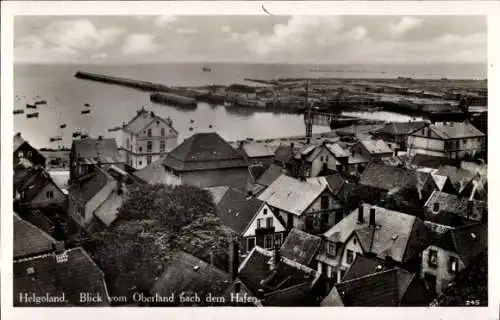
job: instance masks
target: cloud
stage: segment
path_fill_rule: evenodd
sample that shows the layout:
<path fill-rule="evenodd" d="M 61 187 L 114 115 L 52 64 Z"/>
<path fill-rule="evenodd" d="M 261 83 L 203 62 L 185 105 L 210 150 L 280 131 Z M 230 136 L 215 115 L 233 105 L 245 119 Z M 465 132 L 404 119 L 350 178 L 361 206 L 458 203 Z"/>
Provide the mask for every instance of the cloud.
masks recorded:
<path fill-rule="evenodd" d="M 154 41 L 155 37 L 153 35 L 144 33 L 142 34 L 132 34 L 127 37 L 122 47 L 122 53 L 125 55 L 145 55 L 152 54 L 156 53 L 161 50 L 161 46 L 157 45 Z"/>
<path fill-rule="evenodd" d="M 391 23 L 390 27 L 390 33 L 391 37 L 396 38 L 403 36 L 405 34 L 410 31 L 418 28 L 422 26 L 423 24 L 423 20 L 418 18 L 408 17 L 403 17 L 399 22 L 395 23 Z"/>
<path fill-rule="evenodd" d="M 194 28 L 180 28 L 182 29 L 177 29 L 176 32 L 178 34 L 198 34 L 199 32 L 199 30 Z"/>
<path fill-rule="evenodd" d="M 108 57 L 108 54 L 105 52 L 99 52 L 101 53 L 96 53 L 91 55 L 91 58 L 94 59 L 104 59 Z"/>
<path fill-rule="evenodd" d="M 171 15 L 161 15 L 163 16 L 158 16 L 154 18 L 153 22 L 156 27 L 158 27 L 162 28 L 178 20 L 179 19 L 175 16 Z"/>
<path fill-rule="evenodd" d="M 90 20 L 69 20 L 53 23 L 48 26 L 43 37 L 48 43 L 54 46 L 65 47 L 71 48 L 77 50 L 95 50 L 112 44 L 116 41 L 117 37 L 125 32 L 124 29 L 116 27 L 111 27 L 100 29 L 97 28 Z"/>

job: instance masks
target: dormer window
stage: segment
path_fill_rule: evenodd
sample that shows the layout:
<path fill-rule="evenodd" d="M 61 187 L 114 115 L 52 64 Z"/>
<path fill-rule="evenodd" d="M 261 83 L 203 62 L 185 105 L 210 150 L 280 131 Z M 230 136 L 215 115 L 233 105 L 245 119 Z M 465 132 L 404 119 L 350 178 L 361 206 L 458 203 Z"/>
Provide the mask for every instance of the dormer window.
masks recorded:
<path fill-rule="evenodd" d="M 437 202 L 433 204 L 433 212 L 436 213 L 438 212 L 440 208 L 439 203 L 438 204 Z"/>
<path fill-rule="evenodd" d="M 147 136 L 150 137 L 152 136 L 152 129 L 150 128 L 151 129 L 147 129 Z"/>
<path fill-rule="evenodd" d="M 337 252 L 337 247 L 336 243 L 330 242 L 328 242 L 327 245 L 327 254 L 331 256 L 335 257 Z"/>
<path fill-rule="evenodd" d="M 448 271 L 451 273 L 456 273 L 458 270 L 458 259 L 452 256 L 450 256 L 448 268 Z"/>

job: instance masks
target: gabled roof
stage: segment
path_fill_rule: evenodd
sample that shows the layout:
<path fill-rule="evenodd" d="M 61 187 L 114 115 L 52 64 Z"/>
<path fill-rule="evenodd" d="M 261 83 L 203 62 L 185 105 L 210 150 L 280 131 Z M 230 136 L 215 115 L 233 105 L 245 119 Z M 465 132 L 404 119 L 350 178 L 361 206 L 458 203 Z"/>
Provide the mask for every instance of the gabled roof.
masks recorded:
<path fill-rule="evenodd" d="M 217 206 L 220 202 L 230 187 L 226 186 L 217 186 L 215 187 L 211 187 L 203 188 L 208 191 L 209 191 L 212 196 L 214 204 Z"/>
<path fill-rule="evenodd" d="M 480 221 L 483 214 L 486 210 L 486 203 L 478 201 L 473 201 L 466 198 L 451 194 L 439 191 L 434 191 L 425 204 L 425 208 L 428 213 L 426 219 L 433 221 L 438 218 L 437 216 L 447 213 L 455 215 L 458 217 Z M 472 212 L 468 212 L 468 202 L 471 201 L 471 206 Z M 437 211 L 433 210 L 437 207 Z"/>
<path fill-rule="evenodd" d="M 42 230 L 27 221 L 22 219 L 14 212 L 14 251 L 13 255 L 14 259 L 36 255 L 51 252 L 56 249 L 57 241 Z"/>
<path fill-rule="evenodd" d="M 451 122 L 453 123 L 441 124 L 434 124 L 429 126 L 430 130 L 431 130 L 437 135 L 443 139 L 461 139 L 465 138 L 482 137 L 486 135 L 480 131 L 471 124 L 466 122 Z"/>
<path fill-rule="evenodd" d="M 341 280 L 343 282 L 350 280 L 356 279 L 362 277 L 372 274 L 384 271 L 391 269 L 384 260 L 376 258 L 370 258 L 365 256 L 361 254 L 357 254 L 355 259 L 346 272 Z"/>
<path fill-rule="evenodd" d="M 249 166 L 248 168 L 251 180 L 252 181 L 257 181 L 269 167 L 262 164 L 254 164 Z"/>
<path fill-rule="evenodd" d="M 215 132 L 209 133 L 197 133 L 183 141 L 183 143 L 179 145 L 174 149 L 164 158 L 163 165 L 178 171 L 185 171 L 206 170 L 223 168 L 246 167 L 248 165 L 243 155 L 235 149 Z"/>
<path fill-rule="evenodd" d="M 396 167 L 375 163 L 371 163 L 364 170 L 360 178 L 359 184 L 380 189 L 387 191 L 408 188 L 421 188 L 430 175 L 428 173 Z"/>
<path fill-rule="evenodd" d="M 317 199 L 326 188 L 326 185 L 320 185 L 308 183 L 285 175 L 282 175 L 277 179 L 263 192 L 258 196 L 259 200 L 263 201 L 274 207 L 299 216 Z"/>
<path fill-rule="evenodd" d="M 321 238 L 307 233 L 296 228 L 293 228 L 289 233 L 286 238 L 281 248 L 281 252 L 282 256 L 303 265 L 309 265 L 313 260 L 320 247 L 321 243 Z"/>
<path fill-rule="evenodd" d="M 72 146 L 72 150 L 78 159 L 86 160 L 84 159 L 99 161 L 106 163 L 120 162 L 121 161 L 117 146 L 116 140 L 113 138 L 100 139 L 86 138 L 88 139 L 73 140 Z"/>
<path fill-rule="evenodd" d="M 200 297 L 204 297 L 210 293 L 214 296 L 222 296 L 231 283 L 229 274 L 185 252 L 181 251 L 174 254 L 165 267 L 163 273 L 153 286 L 152 293 L 156 293 L 161 296 L 169 296 L 172 292 L 177 296 L 182 292 L 197 293 Z M 201 304 L 205 304 L 205 299 L 202 298 Z"/>
<path fill-rule="evenodd" d="M 360 142 L 363 147 L 371 154 L 379 154 L 392 153 L 392 151 L 388 145 L 382 140 L 376 140 L 368 139 L 366 140 L 361 140 Z"/>
<path fill-rule="evenodd" d="M 25 202 L 29 202 L 35 198 L 44 187 L 48 184 L 52 184 L 62 192 L 62 190 L 55 184 L 50 175 L 46 172 L 44 168 L 40 166 L 32 166 L 34 167 L 16 169 L 14 172 L 14 188 L 17 192 L 24 193 L 24 197 L 23 198 Z"/>
<path fill-rule="evenodd" d="M 473 180 L 476 175 L 477 174 L 466 169 L 458 168 L 454 166 L 443 165 L 439 167 L 439 168 L 435 175 L 448 177 L 450 181 L 455 188 L 459 193 Z"/>
<path fill-rule="evenodd" d="M 13 152 L 15 152 L 22 144 L 26 142 L 22 137 L 20 133 L 16 133 L 13 137 Z"/>
<path fill-rule="evenodd" d="M 399 306 L 406 293 L 411 281 L 416 276 L 401 268 L 394 268 L 387 270 L 369 274 L 361 277 L 337 283 L 334 290 L 324 299 L 321 306 L 335 306 L 340 304 L 344 306 Z"/>
<path fill-rule="evenodd" d="M 416 121 L 414 122 L 392 122 L 388 124 L 387 123 L 384 127 L 374 131 L 374 133 L 381 133 L 393 135 L 406 135 L 424 127 L 427 123 L 424 121 Z"/>
<path fill-rule="evenodd" d="M 449 230 L 440 238 L 436 241 L 433 245 L 452 252 L 456 252 L 467 267 L 473 259 L 486 250 L 488 238 L 488 231 L 486 226 L 482 224 L 473 224 Z"/>
<path fill-rule="evenodd" d="M 172 120 L 169 118 L 165 119 L 160 117 L 153 112 L 149 112 L 143 108 L 137 112 L 136 116 L 129 121 L 130 122 L 123 126 L 123 129 L 134 134 L 138 134 L 142 131 L 154 120 L 160 121 L 164 123 L 177 133 L 172 126 Z"/>
<path fill-rule="evenodd" d="M 278 146 L 270 144 L 263 142 L 248 142 L 244 141 L 243 143 L 242 141 L 242 148 L 247 155 L 251 158 L 268 157 L 274 157 L 276 151 L 278 147 Z"/>
<path fill-rule="evenodd" d="M 116 190 L 113 190 L 106 199 L 104 199 L 100 206 L 94 211 L 94 215 L 104 224 L 108 227 L 115 221 L 118 216 L 118 211 L 122 204 L 124 200 L 123 195 L 119 195 Z"/>
<path fill-rule="evenodd" d="M 89 201 L 105 187 L 106 185 L 114 180 L 109 174 L 100 168 L 96 167 L 96 171 L 84 178 L 78 181 L 73 182 L 70 188 L 69 192 L 71 197 L 75 197 L 81 203 L 85 204 Z M 101 202 L 105 200 L 104 198 Z"/>
<path fill-rule="evenodd" d="M 274 181 L 282 175 L 284 170 L 283 168 L 275 164 L 270 164 L 269 166 L 261 175 L 257 180 L 256 183 L 263 186 L 267 186 L 271 185 Z"/>
<path fill-rule="evenodd" d="M 295 153 L 295 149 L 288 145 L 281 145 L 276 149 L 275 154 L 274 161 L 281 163 L 290 163 L 294 158 Z"/>
<path fill-rule="evenodd" d="M 248 197 L 243 193 L 235 189 L 231 188 L 226 192 L 217 206 L 217 214 L 222 224 L 230 228 L 237 233 L 242 235 L 246 230 L 248 226 L 255 216 L 263 204 L 263 202 L 253 197 Z"/>
<path fill-rule="evenodd" d="M 416 252 L 430 240 L 428 232 L 422 221 L 417 217 L 400 212 L 366 204 L 362 204 L 364 220 L 364 223 L 358 223 L 358 209 L 354 210 L 337 224 L 324 233 L 324 237 L 333 242 L 346 243 L 353 233 L 356 234 L 364 251 L 373 253 L 384 260 L 389 255 L 394 261 L 401 262 L 405 262 L 413 257 Z M 375 228 L 369 225 L 369 214 L 370 208 L 375 208 Z"/>
<path fill-rule="evenodd" d="M 336 143 L 334 144 L 325 144 L 326 148 L 337 158 L 348 157 L 350 156 L 350 153 L 339 145 L 340 144 Z"/>
<path fill-rule="evenodd" d="M 420 167 L 432 168 L 437 169 L 441 167 L 439 166 L 446 165 L 453 165 L 455 164 L 454 160 L 449 158 L 429 155 L 417 153 L 412 157 L 411 162 L 412 164 L 417 166 Z"/>
<path fill-rule="evenodd" d="M 324 185 L 328 186 L 331 191 L 335 194 L 339 192 L 343 185 L 346 181 L 345 180 L 341 174 L 337 172 L 333 173 L 326 176 L 320 176 L 316 177 L 308 178 L 305 180 L 309 183 L 320 185 Z"/>
<path fill-rule="evenodd" d="M 104 274 L 84 250 L 80 246 L 66 251 L 60 254 L 47 254 L 32 258 L 23 259 L 14 261 L 13 272 L 14 270 L 14 281 L 13 285 L 15 293 L 25 292 L 45 297 L 47 293 L 49 296 L 56 297 L 60 296 L 64 293 L 67 303 L 55 303 L 55 305 L 105 305 L 109 303 L 109 297 L 104 279 Z M 87 292 L 100 295 L 103 299 L 103 303 L 80 302 L 80 292 Z M 19 295 L 14 294 L 14 305 L 33 305 L 19 301 Z M 52 304 L 48 303 L 42 305 L 47 306 Z"/>

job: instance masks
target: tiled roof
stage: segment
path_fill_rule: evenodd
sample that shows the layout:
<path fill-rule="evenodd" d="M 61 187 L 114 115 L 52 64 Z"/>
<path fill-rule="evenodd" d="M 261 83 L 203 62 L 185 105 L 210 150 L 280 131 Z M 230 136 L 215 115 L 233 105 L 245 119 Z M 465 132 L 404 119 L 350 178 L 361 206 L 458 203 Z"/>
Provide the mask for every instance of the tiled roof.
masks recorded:
<path fill-rule="evenodd" d="M 294 228 L 289 232 L 281 248 L 281 252 L 282 256 L 287 258 L 303 265 L 309 265 L 314 258 L 321 244 L 321 238 L 307 233 L 298 229 Z"/>
<path fill-rule="evenodd" d="M 383 133 L 393 135 L 406 135 L 424 127 L 427 123 L 423 121 L 417 121 L 413 122 L 393 122 L 386 125 L 384 127 L 374 131 L 374 133 Z"/>
<path fill-rule="evenodd" d="M 164 162 L 165 157 L 161 157 L 160 159 L 151 163 L 145 167 L 132 173 L 133 175 L 146 182 L 150 184 L 162 184 L 166 182 L 168 174 L 163 165 L 163 160 Z"/>
<path fill-rule="evenodd" d="M 264 289 L 265 296 L 271 293 L 294 287 L 301 284 L 307 284 L 312 287 L 319 278 L 319 273 L 312 269 L 283 257 L 282 256 L 278 266 L 278 272 L 274 271 L 270 269 L 270 262 L 273 258 L 273 252 L 261 248 L 257 246 L 252 250 L 247 257 L 239 267 L 239 278 L 247 288 L 256 294 L 259 288 Z"/>
<path fill-rule="evenodd" d="M 483 214 L 486 210 L 486 204 L 481 201 L 475 201 L 452 194 L 445 193 L 440 191 L 434 191 L 426 202 L 425 207 L 427 214 L 426 219 L 433 221 L 443 214 L 448 213 L 464 218 L 480 221 Z M 467 211 L 468 201 L 471 201 L 472 209 L 471 216 Z M 437 203 L 437 212 L 435 209 Z"/>
<path fill-rule="evenodd" d="M 286 163 L 293 161 L 295 152 L 295 149 L 288 145 L 280 145 L 276 150 L 275 154 L 274 161 L 281 163 L 283 162 Z"/>
<path fill-rule="evenodd" d="M 81 247 L 68 250 L 58 255 L 54 254 L 49 254 L 43 255 L 33 258 L 22 259 L 14 262 L 13 270 L 14 272 L 14 281 L 13 285 L 15 293 L 27 293 L 45 297 L 46 294 L 53 297 L 60 296 L 64 293 L 67 303 L 56 303 L 56 305 L 64 305 L 68 306 L 75 305 L 105 305 L 109 303 L 109 298 L 104 278 L 104 274 L 89 256 Z M 80 302 L 80 292 L 87 292 L 93 295 L 100 295 L 103 300 L 103 303 Z M 33 304 L 26 304 L 19 301 L 19 295 L 14 293 L 14 305 L 29 305 L 33 306 Z"/>
<path fill-rule="evenodd" d="M 14 251 L 13 255 L 14 259 L 51 252 L 56 248 L 57 241 L 46 233 L 34 225 L 22 219 L 16 214 L 14 212 Z"/>
<path fill-rule="evenodd" d="M 69 192 L 71 197 L 77 198 L 79 202 L 85 204 L 89 201 L 105 187 L 106 185 L 114 180 L 110 175 L 100 168 L 96 168 L 96 171 L 89 176 L 79 181 L 73 182 L 70 188 Z M 105 200 L 103 198 L 101 202 Z"/>
<path fill-rule="evenodd" d="M 272 183 L 264 192 L 260 194 L 258 198 L 272 206 L 293 214 L 300 216 L 321 194 L 326 188 L 326 186 L 322 186 L 305 182 L 285 175 L 282 175 Z"/>
<path fill-rule="evenodd" d="M 435 246 L 457 253 L 466 266 L 477 256 L 486 250 L 488 238 L 488 231 L 486 226 L 481 224 L 471 224 L 458 228 L 449 230 L 440 238 L 436 241 Z"/>
<path fill-rule="evenodd" d="M 406 188 L 421 188 L 428 177 L 427 173 L 390 166 L 375 163 L 371 163 L 366 167 L 361 176 L 359 183 L 362 185 L 373 187 L 387 191 Z"/>
<path fill-rule="evenodd" d="M 88 139 L 73 140 L 72 146 L 72 150 L 76 154 L 77 158 L 82 159 L 100 160 L 107 163 L 118 162 L 121 160 L 118 151 L 116 140 L 112 138 L 102 139 L 98 139 L 86 138 Z"/>
<path fill-rule="evenodd" d="M 340 144 L 336 143 L 334 144 L 327 144 L 325 145 L 326 147 L 336 158 L 349 157 L 350 153 L 339 145 Z"/>
<path fill-rule="evenodd" d="M 382 140 L 374 140 L 368 139 L 370 140 L 365 140 L 359 141 L 370 154 L 377 154 L 392 153 L 392 151 L 386 143 Z"/>
<path fill-rule="evenodd" d="M 242 234 L 246 231 L 246 229 L 263 204 L 263 202 L 253 197 L 248 197 L 243 193 L 237 190 L 230 188 L 224 195 L 217 206 L 217 214 L 220 219 L 222 224 L 230 228 L 237 233 Z"/>
<path fill-rule="evenodd" d="M 181 292 L 192 293 L 197 293 L 200 297 L 204 297 L 210 293 L 214 296 L 222 296 L 227 288 L 231 285 L 229 274 L 185 252 L 180 251 L 174 254 L 165 268 L 163 273 L 153 286 L 152 293 L 156 293 L 161 296 L 168 296 L 173 292 L 177 297 Z M 203 298 L 201 304 L 205 303 Z"/>
<path fill-rule="evenodd" d="M 471 124 L 466 122 L 453 122 L 446 124 L 435 124 L 430 126 L 431 130 L 443 139 L 458 139 L 463 138 L 482 137 L 486 135 L 480 131 Z"/>
<path fill-rule="evenodd" d="M 214 204 L 217 206 L 220 202 L 224 196 L 225 194 L 229 189 L 229 187 L 227 186 L 218 186 L 214 187 L 208 187 L 204 189 L 208 191 L 209 191 L 212 196 Z"/>
<path fill-rule="evenodd" d="M 358 209 L 355 210 L 330 229 L 324 233 L 324 236 L 331 241 L 345 243 L 354 231 L 357 235 L 365 252 L 372 252 L 384 260 L 389 255 L 394 261 L 401 262 L 405 262 L 409 259 L 413 258 L 413 254 L 422 246 L 425 246 L 429 236 L 425 227 L 422 221 L 414 216 L 399 212 L 367 204 L 363 204 L 363 209 L 364 223 L 358 223 Z M 375 220 L 376 228 L 369 225 L 369 214 L 370 208 L 375 208 Z"/>
<path fill-rule="evenodd" d="M 343 277 L 341 281 L 343 282 L 366 276 L 372 274 L 391 269 L 384 260 L 376 258 L 370 258 L 365 256 L 361 254 L 357 254 L 355 259 L 346 272 Z"/>
<path fill-rule="evenodd" d="M 267 169 L 270 166 L 268 166 L 261 164 L 252 164 L 254 165 L 249 165 L 249 168 L 248 168 L 250 176 L 252 180 L 250 181 L 257 181 Z"/>
<path fill-rule="evenodd" d="M 276 151 L 278 147 L 279 146 L 269 144 L 264 142 L 243 142 L 243 149 L 248 156 L 248 157 L 252 158 L 267 157 L 274 157 Z"/>
<path fill-rule="evenodd" d="M 136 134 L 139 134 L 143 130 L 144 130 L 146 126 L 154 120 L 161 121 L 167 125 L 173 130 L 177 133 L 172 126 L 172 121 L 170 118 L 164 119 L 151 112 L 146 111 L 145 109 L 140 109 L 142 110 L 137 111 L 137 115 L 127 124 L 123 128 L 129 132 Z"/>
<path fill-rule="evenodd" d="M 14 189 L 18 192 L 23 192 L 24 196 L 23 198 L 25 202 L 29 202 L 35 198 L 44 187 L 48 184 L 52 184 L 58 188 L 58 185 L 54 183 L 50 175 L 46 172 L 44 168 L 40 166 L 32 166 L 34 167 L 16 169 L 14 172 Z"/>
<path fill-rule="evenodd" d="M 94 215 L 103 223 L 108 227 L 115 221 L 118 215 L 118 211 L 122 204 L 124 200 L 123 195 L 120 195 L 114 190 L 94 212 Z"/>
<path fill-rule="evenodd" d="M 316 299 L 315 293 L 308 283 L 304 283 L 291 287 L 281 290 L 276 291 L 264 296 L 263 303 L 261 303 L 265 306 L 293 307 L 304 307 L 319 306 L 319 303 Z"/>
<path fill-rule="evenodd" d="M 256 183 L 263 186 L 267 186 L 271 185 L 274 181 L 282 175 L 284 170 L 283 168 L 275 164 L 270 164 L 268 168 L 262 174 L 257 180 Z"/>
<path fill-rule="evenodd" d="M 327 175 L 328 176 L 321 176 L 309 178 L 308 177 L 306 181 L 309 183 L 315 184 L 323 186 L 324 185 L 328 186 L 333 193 L 336 194 L 339 192 L 345 182 L 345 180 L 340 173 L 336 172 L 335 173 Z"/>
<path fill-rule="evenodd" d="M 247 167 L 247 163 L 243 155 L 236 150 L 216 133 L 212 132 L 210 133 L 198 133 L 188 138 L 181 144 L 171 151 L 164 159 L 163 164 L 166 166 L 178 171 L 210 170 L 211 169 L 242 167 Z"/>
<path fill-rule="evenodd" d="M 454 166 L 441 165 L 435 175 L 448 177 L 450 181 L 458 192 L 461 192 L 466 186 L 468 184 L 473 180 L 476 175 L 475 173 L 466 169 L 458 168 Z"/>
<path fill-rule="evenodd" d="M 455 161 L 449 158 L 448 158 L 423 154 L 417 153 L 412 157 L 411 162 L 414 165 L 421 167 L 433 168 L 438 169 L 440 166 L 445 165 L 453 165 Z"/>

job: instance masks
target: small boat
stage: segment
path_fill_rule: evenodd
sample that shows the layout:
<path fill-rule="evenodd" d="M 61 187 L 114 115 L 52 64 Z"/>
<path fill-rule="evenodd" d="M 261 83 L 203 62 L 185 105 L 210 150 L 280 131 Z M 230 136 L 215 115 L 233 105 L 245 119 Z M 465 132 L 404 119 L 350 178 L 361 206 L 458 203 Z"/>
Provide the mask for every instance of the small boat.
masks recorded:
<path fill-rule="evenodd" d="M 82 139 L 85 139 L 89 137 L 87 136 L 89 135 L 83 134 L 79 137 Z"/>
<path fill-rule="evenodd" d="M 26 117 L 29 118 L 34 118 L 34 117 L 38 118 L 39 114 L 38 112 L 34 112 L 36 113 L 27 114 Z"/>
<path fill-rule="evenodd" d="M 66 128 L 66 124 L 61 124 L 63 125 L 60 125 L 61 130 L 62 129 Z"/>
<path fill-rule="evenodd" d="M 34 104 L 26 104 L 26 108 L 36 109 L 38 107 Z"/>
<path fill-rule="evenodd" d="M 191 127 L 190 126 L 189 131 L 193 131 L 193 127 Z"/>
<path fill-rule="evenodd" d="M 34 103 L 36 105 L 43 105 L 47 104 L 47 101 L 45 100 L 39 100 Z"/>
<path fill-rule="evenodd" d="M 210 72 L 213 70 L 211 68 L 207 67 L 202 67 L 202 71 L 205 72 Z"/>
<path fill-rule="evenodd" d="M 72 136 L 73 138 L 81 136 L 81 132 L 75 131 L 77 132 L 73 132 Z"/>
<path fill-rule="evenodd" d="M 82 106 L 86 107 L 90 107 L 91 106 L 87 103 L 86 103 Z"/>
<path fill-rule="evenodd" d="M 190 123 L 194 123 L 194 119 L 193 121 L 191 118 Z"/>
<path fill-rule="evenodd" d="M 209 124 L 209 128 L 212 128 L 214 126 L 210 125 Z"/>
<path fill-rule="evenodd" d="M 81 114 L 89 114 L 90 112 L 90 110 L 83 110 L 82 109 Z"/>
<path fill-rule="evenodd" d="M 59 136 L 57 137 L 52 137 L 49 139 L 51 143 L 52 142 L 61 141 L 62 139 L 63 138 Z"/>
<path fill-rule="evenodd" d="M 23 114 L 24 112 L 24 110 L 20 109 L 16 109 L 18 110 L 14 110 L 13 112 L 15 115 L 18 114 Z"/>

